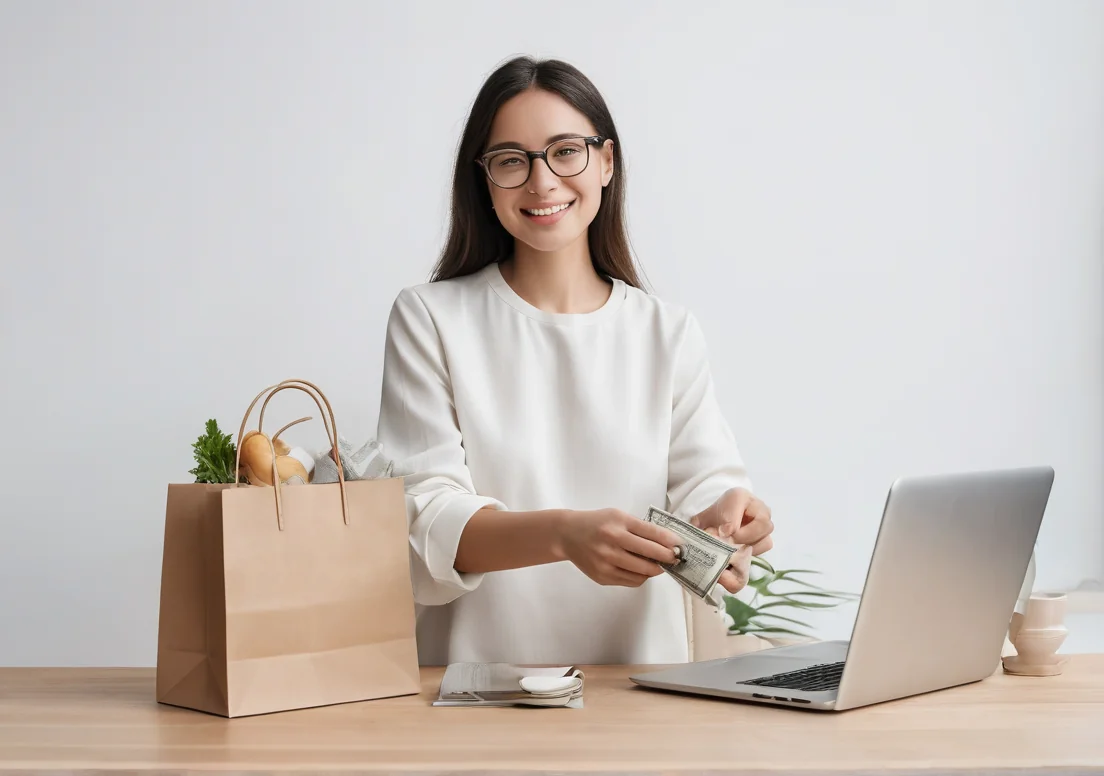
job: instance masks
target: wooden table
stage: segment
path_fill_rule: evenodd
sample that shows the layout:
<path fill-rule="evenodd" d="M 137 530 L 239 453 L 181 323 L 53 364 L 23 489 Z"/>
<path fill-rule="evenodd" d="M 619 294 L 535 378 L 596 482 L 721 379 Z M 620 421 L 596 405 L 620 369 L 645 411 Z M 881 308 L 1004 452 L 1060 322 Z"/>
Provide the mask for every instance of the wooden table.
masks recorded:
<path fill-rule="evenodd" d="M 981 683 L 837 714 L 773 708 L 654 692 L 630 685 L 627 667 L 588 668 L 584 710 L 431 708 L 442 671 L 424 668 L 422 695 L 231 720 L 154 703 L 152 669 L 0 669 L 0 771 L 68 773 L 118 772 L 341 773 L 551 772 L 664 773 L 742 772 L 809 773 L 834 771 L 971 773 L 1075 771 L 1104 773 L 1104 655 L 1074 655 L 1063 676 L 1043 678 L 1014 677 L 998 673 Z"/>

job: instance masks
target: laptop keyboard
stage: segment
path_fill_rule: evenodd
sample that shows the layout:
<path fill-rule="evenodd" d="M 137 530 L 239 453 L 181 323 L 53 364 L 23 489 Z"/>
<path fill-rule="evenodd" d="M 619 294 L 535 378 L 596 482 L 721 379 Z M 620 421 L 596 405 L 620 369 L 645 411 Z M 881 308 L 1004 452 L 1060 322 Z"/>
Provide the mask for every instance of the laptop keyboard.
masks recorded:
<path fill-rule="evenodd" d="M 844 666 L 844 662 L 839 662 L 813 665 L 802 669 L 775 674 L 744 682 L 744 684 L 783 689 L 790 689 L 808 691 L 821 691 L 838 689 Z"/>

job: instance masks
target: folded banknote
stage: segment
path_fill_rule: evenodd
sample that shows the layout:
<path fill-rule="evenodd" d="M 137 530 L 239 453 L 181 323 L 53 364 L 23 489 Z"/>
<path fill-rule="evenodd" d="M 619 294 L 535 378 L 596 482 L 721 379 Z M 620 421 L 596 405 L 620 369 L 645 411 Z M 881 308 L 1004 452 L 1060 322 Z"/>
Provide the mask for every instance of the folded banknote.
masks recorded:
<path fill-rule="evenodd" d="M 723 603 L 723 592 L 716 591 L 718 580 L 721 574 L 728 566 L 731 558 L 738 548 L 728 544 L 691 524 L 653 506 L 649 508 L 645 520 L 669 530 L 679 536 L 682 541 L 677 550 L 677 561 L 672 564 L 660 564 L 675 580 L 691 593 L 713 606 L 720 607 Z"/>

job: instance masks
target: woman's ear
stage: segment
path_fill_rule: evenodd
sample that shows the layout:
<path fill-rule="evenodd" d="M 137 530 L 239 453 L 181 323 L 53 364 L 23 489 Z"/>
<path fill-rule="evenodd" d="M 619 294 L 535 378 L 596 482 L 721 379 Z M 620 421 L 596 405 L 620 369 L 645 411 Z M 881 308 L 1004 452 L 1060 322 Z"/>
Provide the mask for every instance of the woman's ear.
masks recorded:
<path fill-rule="evenodd" d="M 602 148 L 601 159 L 602 157 L 602 186 L 606 187 L 612 179 L 614 169 L 613 164 L 613 140 L 606 140 Z"/>

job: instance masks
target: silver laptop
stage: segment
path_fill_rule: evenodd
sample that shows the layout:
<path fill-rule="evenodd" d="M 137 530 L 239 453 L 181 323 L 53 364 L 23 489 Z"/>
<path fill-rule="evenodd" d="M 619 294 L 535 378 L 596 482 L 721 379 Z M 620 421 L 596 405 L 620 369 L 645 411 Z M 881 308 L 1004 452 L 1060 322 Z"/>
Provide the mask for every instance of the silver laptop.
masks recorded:
<path fill-rule="evenodd" d="M 791 645 L 631 675 L 630 681 L 647 688 L 815 710 L 840 711 L 979 681 L 992 675 L 997 669 L 1009 622 L 1026 574 L 1055 476 L 1050 466 L 1017 469 L 910 477 L 896 480 L 889 490 L 850 640 Z"/>

